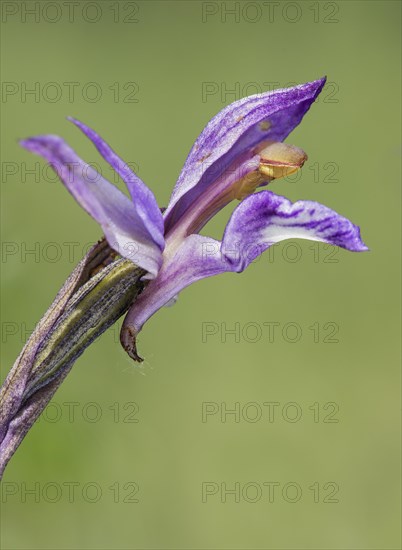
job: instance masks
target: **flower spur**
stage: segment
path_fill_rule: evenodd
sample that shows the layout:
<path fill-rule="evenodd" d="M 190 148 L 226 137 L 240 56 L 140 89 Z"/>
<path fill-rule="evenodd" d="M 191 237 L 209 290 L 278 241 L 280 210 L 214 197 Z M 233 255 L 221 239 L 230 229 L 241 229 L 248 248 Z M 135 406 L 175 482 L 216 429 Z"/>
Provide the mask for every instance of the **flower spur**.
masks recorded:
<path fill-rule="evenodd" d="M 224 109 L 209 122 L 192 147 L 174 189 L 168 206 L 162 213 L 152 192 L 98 134 L 78 120 L 71 119 L 95 145 L 98 151 L 124 181 L 130 194 L 130 199 L 87 164 L 58 136 L 48 135 L 25 139 L 20 143 L 28 150 L 44 157 L 52 166 L 66 187 L 79 203 L 101 226 L 109 245 L 121 255 L 144 269 L 145 288 L 133 303 L 126 316 L 121 331 L 121 344 L 133 359 L 141 361 L 136 349 L 136 337 L 146 321 L 158 310 L 169 302 L 187 286 L 203 278 L 229 271 L 241 272 L 260 254 L 275 243 L 290 238 L 301 238 L 327 243 L 353 251 L 368 250 L 360 237 L 360 228 L 327 207 L 313 201 L 298 201 L 294 203 L 268 190 L 255 191 L 263 185 L 292 173 L 301 168 L 308 157 L 302 150 L 282 142 L 300 122 L 324 86 L 325 78 L 294 87 L 251 96 L 235 102 Z M 240 200 L 226 227 L 221 241 L 200 235 L 200 231 L 213 216 L 234 199 Z"/>

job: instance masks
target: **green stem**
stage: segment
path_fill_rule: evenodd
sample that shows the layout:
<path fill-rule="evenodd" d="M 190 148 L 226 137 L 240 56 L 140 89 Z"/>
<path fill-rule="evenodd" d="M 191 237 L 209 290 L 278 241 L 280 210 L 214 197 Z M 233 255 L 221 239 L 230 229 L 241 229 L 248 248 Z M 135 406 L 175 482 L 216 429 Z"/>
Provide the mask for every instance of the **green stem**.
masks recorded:
<path fill-rule="evenodd" d="M 2 413 L 0 419 L 0 477 L 9 461 L 30 428 L 39 416 L 71 369 L 74 363 L 87 347 L 125 313 L 143 288 L 140 278 L 145 272 L 127 259 L 112 260 L 114 252 L 102 241 L 92 249 L 74 271 L 25 346 L 0 390 L 0 401 Z M 109 262 L 105 267 L 105 261 Z"/>

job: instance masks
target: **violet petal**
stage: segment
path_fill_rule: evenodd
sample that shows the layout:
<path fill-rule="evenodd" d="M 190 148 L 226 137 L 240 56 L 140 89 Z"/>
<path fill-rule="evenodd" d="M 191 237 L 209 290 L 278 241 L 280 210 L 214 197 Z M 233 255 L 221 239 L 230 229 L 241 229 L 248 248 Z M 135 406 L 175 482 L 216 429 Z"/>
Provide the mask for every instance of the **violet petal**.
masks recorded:
<path fill-rule="evenodd" d="M 138 214 L 155 242 L 160 246 L 162 251 L 164 247 L 164 224 L 163 217 L 155 197 L 151 190 L 147 186 L 111 148 L 96 132 L 81 122 L 71 117 L 68 117 L 93 143 L 102 156 L 123 180 L 127 186 L 129 192 Z"/>
<path fill-rule="evenodd" d="M 218 113 L 207 125 L 194 144 L 187 158 L 172 194 L 169 205 L 165 213 L 166 224 L 168 228 L 172 227 L 188 207 L 209 185 L 215 181 L 238 156 L 266 140 L 283 141 L 300 122 L 324 86 L 325 78 L 290 88 L 277 90 L 247 97 L 231 104 Z"/>
<path fill-rule="evenodd" d="M 136 264 L 149 272 L 152 276 L 156 276 L 162 261 L 161 246 L 154 241 L 132 201 L 116 187 L 100 175 L 97 171 L 80 159 L 76 153 L 59 136 L 49 135 L 29 138 L 21 141 L 21 145 L 28 150 L 45 158 L 57 173 L 61 180 L 80 205 L 100 224 L 111 247 L 121 255 L 131 260 Z"/>
<path fill-rule="evenodd" d="M 186 238 L 173 256 L 165 261 L 156 279 L 149 284 L 133 305 L 126 317 L 123 327 L 130 327 L 133 335 L 137 334 L 148 319 L 159 309 L 190 284 L 207 277 L 229 271 L 241 272 L 258 256 L 273 244 L 289 238 L 300 238 L 327 243 L 357 252 L 369 250 L 360 238 L 360 229 L 347 219 L 325 206 L 313 201 L 299 201 L 292 203 L 286 198 L 267 191 L 262 191 L 245 198 L 234 211 L 226 227 L 222 243 L 206 236 L 192 235 Z"/>
<path fill-rule="evenodd" d="M 185 288 L 198 280 L 230 270 L 230 265 L 220 253 L 220 242 L 209 237 L 193 234 L 185 239 L 172 258 L 164 263 L 155 280 L 151 281 L 134 303 L 126 316 L 123 327 L 127 326 L 131 327 L 133 333 L 137 334 L 141 329 L 143 325 L 154 313 L 167 304 Z"/>
<path fill-rule="evenodd" d="M 311 201 L 298 201 L 293 203 L 284 197 L 277 195 L 270 191 L 262 191 L 245 198 L 234 211 L 226 227 L 221 248 L 222 253 L 231 265 L 231 270 L 239 272 L 244 270 L 255 258 L 272 245 L 283 240 L 291 238 L 299 238 L 327 243 L 356 252 L 369 250 L 361 239 L 359 227 L 329 208 L 319 203 Z"/>

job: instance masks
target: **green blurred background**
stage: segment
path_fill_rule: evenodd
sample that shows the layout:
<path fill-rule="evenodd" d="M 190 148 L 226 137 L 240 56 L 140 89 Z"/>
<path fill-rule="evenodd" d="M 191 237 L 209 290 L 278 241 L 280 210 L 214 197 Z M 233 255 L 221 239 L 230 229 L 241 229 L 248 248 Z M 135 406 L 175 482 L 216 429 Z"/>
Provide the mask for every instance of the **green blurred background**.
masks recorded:
<path fill-rule="evenodd" d="M 244 95 L 328 76 L 329 85 L 288 141 L 308 151 L 309 160 L 297 181 L 278 181 L 271 189 L 294 200 L 301 198 L 321 201 L 359 224 L 370 253 L 352 254 L 297 240 L 281 244 L 239 276 L 229 274 L 206 280 L 184 291 L 174 307 L 161 310 L 145 327 L 138 344 L 146 362 L 140 368 L 132 363 L 118 345 L 118 328 L 109 331 L 80 358 L 47 411 L 26 438 L 4 474 L 1 509 L 1 543 L 3 549 L 103 549 L 400 548 L 399 372 L 400 34 L 400 2 L 292 2 L 101 2 L 72 3 L 2 2 L 2 52 L 2 380 L 15 359 L 26 336 L 44 312 L 87 245 L 100 237 L 99 227 L 76 204 L 42 161 L 19 148 L 16 138 L 43 133 L 61 134 L 87 161 L 95 162 L 110 179 L 113 175 L 90 144 L 64 117 L 74 115 L 95 128 L 138 172 L 164 206 L 191 145 L 208 120 L 225 105 Z M 227 209 L 204 232 L 219 238 L 229 213 Z M 271 340 L 268 324 L 277 327 Z"/>

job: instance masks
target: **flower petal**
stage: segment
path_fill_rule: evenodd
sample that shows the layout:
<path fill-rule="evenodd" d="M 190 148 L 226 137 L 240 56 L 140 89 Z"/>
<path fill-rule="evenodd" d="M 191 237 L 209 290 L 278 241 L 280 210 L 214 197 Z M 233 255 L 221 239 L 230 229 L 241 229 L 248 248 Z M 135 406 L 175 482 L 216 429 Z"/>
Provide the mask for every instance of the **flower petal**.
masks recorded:
<path fill-rule="evenodd" d="M 196 141 L 188 156 L 173 192 L 165 216 L 166 227 L 170 228 L 196 198 L 232 164 L 235 158 L 264 141 L 283 141 L 300 122 L 324 86 L 326 78 L 287 89 L 282 89 L 246 97 L 227 106 L 210 121 Z"/>
<path fill-rule="evenodd" d="M 139 266 L 148 271 L 152 276 L 156 276 L 162 261 L 161 246 L 154 241 L 132 201 L 113 185 L 101 176 L 97 171 L 80 159 L 77 155 L 60 137 L 52 135 L 46 135 L 29 138 L 21 141 L 21 145 L 28 150 L 45 158 L 51 165 L 67 188 L 81 206 L 100 224 L 111 247 L 123 256 L 131 260 Z"/>
<path fill-rule="evenodd" d="M 321 241 L 353 251 L 368 251 L 361 239 L 359 228 L 346 219 L 327 207 L 313 201 L 299 201 L 294 203 L 269 191 L 262 191 L 244 199 L 233 213 L 226 227 L 222 243 L 206 236 L 192 235 L 186 238 L 173 256 L 166 259 L 156 279 L 152 280 L 130 309 L 123 323 L 121 338 L 122 345 L 133 359 L 141 360 L 137 354 L 135 340 L 144 323 L 157 311 L 185 288 L 198 280 L 228 271 L 241 272 L 259 255 L 273 244 L 288 238 L 303 238 L 309 240 Z"/>
<path fill-rule="evenodd" d="M 81 122 L 71 117 L 68 117 L 93 143 L 101 155 L 120 176 L 126 184 L 138 214 L 155 242 L 159 244 L 162 251 L 164 247 L 164 222 L 160 209 L 153 193 L 145 184 L 129 167 L 111 148 L 96 132 Z"/>
<path fill-rule="evenodd" d="M 197 235 L 191 235 L 185 239 L 172 258 L 165 262 L 158 274 L 157 278 L 151 281 L 134 303 L 126 316 L 122 327 L 121 338 L 122 345 L 132 358 L 136 360 L 141 360 L 136 351 L 135 342 L 136 336 L 146 321 L 157 311 L 162 307 L 168 304 L 185 288 L 198 280 L 230 270 L 230 265 L 220 253 L 220 242 L 205 236 Z"/>
<path fill-rule="evenodd" d="M 255 258 L 272 245 L 283 240 L 291 238 L 299 238 L 323 242 L 344 248 L 351 251 L 359 252 L 369 250 L 360 238 L 360 229 L 347 219 L 325 206 L 313 201 L 299 201 L 292 203 L 284 197 L 277 195 L 270 191 L 262 191 L 246 198 L 234 211 L 226 227 L 221 248 L 222 253 L 231 265 L 231 270 L 239 272 L 244 270 Z"/>

